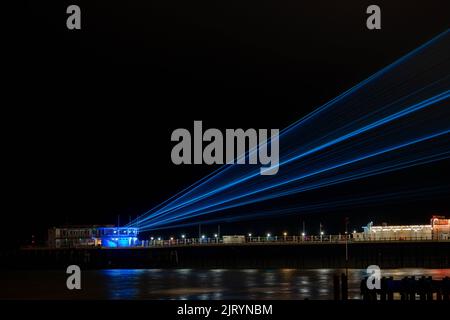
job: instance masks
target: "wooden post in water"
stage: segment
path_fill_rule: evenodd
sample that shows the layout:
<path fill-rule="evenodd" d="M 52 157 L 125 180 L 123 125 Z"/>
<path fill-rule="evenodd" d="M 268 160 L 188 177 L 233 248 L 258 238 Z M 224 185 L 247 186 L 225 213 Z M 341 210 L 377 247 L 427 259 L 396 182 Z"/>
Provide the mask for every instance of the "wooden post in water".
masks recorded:
<path fill-rule="evenodd" d="M 381 280 L 380 301 L 386 301 L 387 297 L 387 281 L 386 277 L 382 277 Z"/>
<path fill-rule="evenodd" d="M 425 284 L 426 279 L 425 276 L 423 276 L 419 279 L 418 284 L 418 290 L 417 290 L 419 294 L 420 300 L 422 301 L 426 300 L 426 282 Z"/>
<path fill-rule="evenodd" d="M 368 300 L 367 289 L 366 280 L 367 282 L 368 277 L 365 277 L 361 280 L 360 285 L 360 289 L 363 301 L 364 300 Z"/>
<path fill-rule="evenodd" d="M 447 300 L 446 301 L 450 300 L 450 279 L 449 277 L 445 277 L 442 281 L 442 286 L 443 300 Z"/>
<path fill-rule="evenodd" d="M 394 300 L 393 282 L 393 277 L 392 276 L 388 278 L 387 283 L 388 296 L 388 300 L 390 301 Z"/>
<path fill-rule="evenodd" d="M 347 275 L 343 274 L 341 276 L 341 282 L 342 300 L 348 300 L 348 279 Z"/>
<path fill-rule="evenodd" d="M 407 277 L 403 277 L 405 278 L 401 279 L 401 287 L 400 291 L 401 299 L 402 301 L 407 300 L 406 287 L 406 285 Z"/>
<path fill-rule="evenodd" d="M 334 292 L 334 300 L 340 300 L 340 286 L 339 275 L 335 275 L 333 276 Z"/>
<path fill-rule="evenodd" d="M 416 296 L 416 283 L 415 278 L 413 275 L 412 277 L 408 279 L 408 286 L 409 296 L 409 300 L 413 300 L 412 301 L 416 299 L 415 294 Z"/>

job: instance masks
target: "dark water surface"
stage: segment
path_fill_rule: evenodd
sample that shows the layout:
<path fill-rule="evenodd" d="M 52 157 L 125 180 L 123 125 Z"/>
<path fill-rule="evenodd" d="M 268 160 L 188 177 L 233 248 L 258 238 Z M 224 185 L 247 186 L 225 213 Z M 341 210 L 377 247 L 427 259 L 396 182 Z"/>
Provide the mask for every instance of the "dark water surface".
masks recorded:
<path fill-rule="evenodd" d="M 0 278 L 0 299 L 306 299 L 333 299 L 333 276 L 346 271 L 342 269 L 311 269 L 305 270 L 293 269 L 166 269 L 111 269 L 82 271 L 82 289 L 69 291 L 66 287 L 66 271 L 1 271 Z M 382 270 L 382 276 L 393 276 L 396 280 L 406 276 L 431 276 L 435 279 L 440 279 L 446 276 L 450 276 L 450 269 L 408 269 L 388 269 Z M 360 299 L 359 288 L 361 280 L 366 274 L 364 269 L 349 269 L 349 299 Z"/>

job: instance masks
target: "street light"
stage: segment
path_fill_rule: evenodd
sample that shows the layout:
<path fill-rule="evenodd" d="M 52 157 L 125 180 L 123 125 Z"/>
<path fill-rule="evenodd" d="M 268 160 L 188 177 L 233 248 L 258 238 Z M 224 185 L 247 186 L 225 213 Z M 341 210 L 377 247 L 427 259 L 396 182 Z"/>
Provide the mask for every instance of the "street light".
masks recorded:
<path fill-rule="evenodd" d="M 271 233 L 267 233 L 267 238 L 270 238 L 271 237 Z"/>
<path fill-rule="evenodd" d="M 170 240 L 173 241 L 175 239 L 172 237 L 170 237 Z"/>
<path fill-rule="evenodd" d="M 248 233 L 248 237 L 252 237 L 252 233 Z"/>
<path fill-rule="evenodd" d="M 219 236 L 216 234 L 214 234 L 214 237 L 217 238 Z"/>
<path fill-rule="evenodd" d="M 185 235 L 183 233 L 181 236 L 182 239 L 185 239 Z"/>
<path fill-rule="evenodd" d="M 285 232 L 282 234 L 286 237 L 287 236 L 287 232 Z"/>
<path fill-rule="evenodd" d="M 202 234 L 201 239 L 205 239 L 205 235 L 203 235 Z"/>

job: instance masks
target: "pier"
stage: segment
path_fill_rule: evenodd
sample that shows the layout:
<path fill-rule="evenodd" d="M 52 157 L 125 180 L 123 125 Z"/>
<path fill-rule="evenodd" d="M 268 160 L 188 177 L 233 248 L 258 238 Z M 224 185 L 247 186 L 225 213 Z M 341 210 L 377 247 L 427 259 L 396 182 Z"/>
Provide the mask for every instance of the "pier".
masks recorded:
<path fill-rule="evenodd" d="M 99 247 L 77 248 L 28 248 L 16 251 L 2 252 L 0 258 L 3 268 L 63 268 L 70 264 L 76 264 L 86 268 L 249 268 L 359 268 L 364 269 L 373 264 L 385 268 L 405 268 L 409 267 L 432 268 L 450 268 L 450 241 L 425 240 L 381 241 L 370 241 L 330 240 L 293 241 L 295 238 L 282 238 L 271 241 L 246 241 L 242 243 L 224 243 L 220 241 L 201 241 L 192 243 L 169 240 L 153 245 L 125 248 L 103 248 Z"/>

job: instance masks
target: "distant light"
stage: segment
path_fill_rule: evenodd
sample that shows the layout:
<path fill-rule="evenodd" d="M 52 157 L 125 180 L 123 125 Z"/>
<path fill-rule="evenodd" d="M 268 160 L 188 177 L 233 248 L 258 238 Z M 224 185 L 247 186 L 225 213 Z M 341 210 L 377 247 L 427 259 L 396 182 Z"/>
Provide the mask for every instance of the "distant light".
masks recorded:
<path fill-rule="evenodd" d="M 252 233 L 248 233 L 248 237 L 252 237 Z"/>
<path fill-rule="evenodd" d="M 161 237 L 158 237 L 157 240 L 160 241 L 161 239 Z"/>
<path fill-rule="evenodd" d="M 287 232 L 284 232 L 283 235 L 286 236 L 287 236 Z"/>
<path fill-rule="evenodd" d="M 321 230 L 320 235 L 324 235 L 324 232 L 322 231 Z"/>
<path fill-rule="evenodd" d="M 356 233 L 356 230 L 353 230 L 353 233 Z"/>
<path fill-rule="evenodd" d="M 305 233 L 303 231 L 302 236 L 305 236 Z"/>
<path fill-rule="evenodd" d="M 201 238 L 204 239 L 205 237 L 205 235 L 202 235 Z"/>
<path fill-rule="evenodd" d="M 171 242 L 174 238 L 172 237 L 170 237 Z"/>
<path fill-rule="evenodd" d="M 217 238 L 219 236 L 216 234 L 214 234 L 214 237 Z"/>
<path fill-rule="evenodd" d="M 271 237 L 271 233 L 267 233 L 267 236 L 268 238 Z"/>
<path fill-rule="evenodd" d="M 154 240 L 154 237 L 149 238 L 152 240 Z"/>
<path fill-rule="evenodd" d="M 181 238 L 184 239 L 185 237 L 184 233 L 183 235 L 182 233 Z"/>

